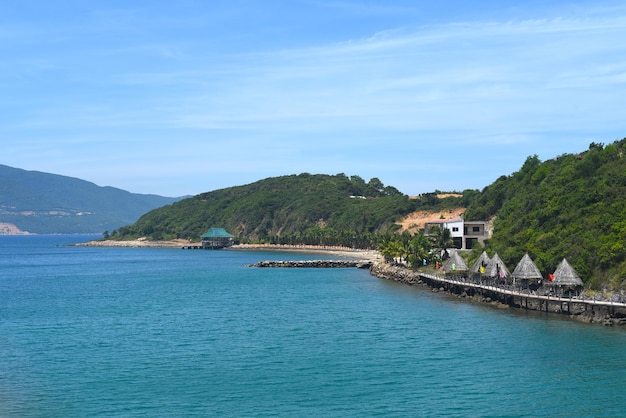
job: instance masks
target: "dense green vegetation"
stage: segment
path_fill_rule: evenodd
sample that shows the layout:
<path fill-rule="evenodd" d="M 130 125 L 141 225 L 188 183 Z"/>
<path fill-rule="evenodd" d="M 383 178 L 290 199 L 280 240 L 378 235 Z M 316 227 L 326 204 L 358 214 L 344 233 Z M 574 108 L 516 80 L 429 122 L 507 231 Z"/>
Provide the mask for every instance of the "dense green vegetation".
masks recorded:
<path fill-rule="evenodd" d="M 437 262 L 443 261 L 445 257 L 447 249 L 453 247 L 453 242 L 450 230 L 445 228 L 438 227 L 434 227 L 430 229 L 429 237 L 420 232 L 415 234 L 411 234 L 406 231 L 401 234 L 393 235 L 385 235 L 380 237 L 377 248 L 386 261 L 391 262 L 396 261 L 405 263 L 412 267 L 421 267 L 425 265 L 433 266 Z"/>
<path fill-rule="evenodd" d="M 143 214 L 153 209 L 181 199 L 153 195 L 137 194 L 111 187 L 101 187 L 89 182 L 75 178 L 47 173 L 18 169 L 0 164 L 0 222 L 12 223 L 22 230 L 34 233 L 48 234 L 57 233 L 101 233 L 107 230 L 111 230 L 135 221 Z"/>
<path fill-rule="evenodd" d="M 509 176 L 502 176 L 489 186 L 467 207 L 466 219 L 486 219 L 495 216 L 493 237 L 487 244 L 488 253 L 497 252 L 506 264 L 513 267 L 527 251 L 541 271 L 553 271 L 564 256 L 589 286 L 618 285 L 624 281 L 626 272 L 626 138 L 606 146 L 592 142 L 587 151 L 577 155 L 566 154 L 542 163 L 536 156 L 528 157 L 521 169 Z"/>
<path fill-rule="evenodd" d="M 491 256 L 497 252 L 511 270 L 527 251 L 542 272 L 552 272 L 565 256 L 589 287 L 616 287 L 625 285 L 626 269 L 626 155 L 626 139 L 607 145 L 592 143 L 587 151 L 577 154 L 568 154 L 543 162 L 536 156 L 529 156 L 519 171 L 507 176 L 502 176 L 481 191 L 465 190 L 460 197 L 437 198 L 438 192 L 424 194 L 418 199 L 412 199 L 390 186 L 385 186 L 376 177 L 368 182 L 357 176 L 303 174 L 266 179 L 251 184 L 205 193 L 147 213 L 134 224 L 113 232 L 112 239 L 126 239 L 144 236 L 152 239 L 197 238 L 211 226 L 225 227 L 243 242 L 261 242 L 295 244 L 340 245 L 365 248 L 375 246 L 388 258 L 401 259 L 416 267 L 422 260 L 433 261 L 447 244 L 444 231 L 429 239 L 419 234 L 397 234 L 399 227 L 393 222 L 413 211 L 466 207 L 465 220 L 494 220 L 494 234 L 484 247 Z M 477 245 L 468 255 L 468 264 L 478 257 L 483 248 Z"/>
<path fill-rule="evenodd" d="M 420 208 L 436 209 L 458 207 L 464 202 L 464 198 L 455 197 L 438 200 L 434 194 L 423 195 L 421 199 L 411 199 L 391 186 L 386 186 L 376 177 L 367 182 L 358 176 L 311 174 L 303 174 L 269 178 L 247 185 L 228 188 L 201 194 L 150 212 L 141 217 L 136 223 L 113 232 L 111 239 L 126 239 L 146 236 L 150 239 L 171 239 L 176 238 L 197 239 L 212 226 L 224 227 L 243 242 L 263 242 L 289 244 L 339 245 L 364 248 L 374 246 L 380 234 L 392 232 L 399 227 L 393 223 L 399 218 Z"/>

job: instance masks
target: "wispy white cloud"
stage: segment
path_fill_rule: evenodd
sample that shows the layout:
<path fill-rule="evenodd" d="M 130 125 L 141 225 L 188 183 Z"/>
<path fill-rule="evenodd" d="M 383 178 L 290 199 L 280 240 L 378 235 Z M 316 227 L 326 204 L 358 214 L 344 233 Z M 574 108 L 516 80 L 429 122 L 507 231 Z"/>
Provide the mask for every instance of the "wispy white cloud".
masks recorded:
<path fill-rule="evenodd" d="M 491 122 L 504 116 L 503 123 L 512 127 L 515 123 L 532 124 L 532 120 L 519 118 L 509 110 L 522 110 L 540 117 L 543 111 L 561 101 L 562 96 L 546 93 L 546 89 L 578 87 L 586 81 L 589 86 L 601 79 L 604 83 L 622 83 L 623 73 L 611 56 L 624 56 L 624 47 L 610 40 L 626 35 L 625 25 L 617 25 L 614 18 L 605 18 L 600 21 L 588 22 L 558 20 L 496 24 L 473 24 L 438 27 L 322 47 L 240 57 L 233 63 L 235 70 L 229 77 L 227 67 L 210 68 L 205 75 L 209 83 L 217 77 L 219 84 L 192 98 L 195 109 L 184 108 L 186 121 L 210 121 L 206 126 L 248 123 L 253 125 L 268 122 L 309 121 L 317 125 L 322 118 L 333 130 L 344 121 L 350 125 L 359 117 L 365 126 L 386 126 L 391 116 L 394 126 L 409 129 L 430 129 L 443 123 L 470 128 L 481 122 L 480 113 Z M 602 61 L 593 66 L 586 62 L 599 54 L 594 45 L 612 44 L 604 48 Z M 614 66 L 613 77 L 607 77 L 605 66 L 610 63 Z M 167 75 L 157 74 L 151 79 L 162 78 L 172 81 Z M 598 33 L 593 32 L 599 27 L 612 28 Z M 202 69 L 192 75 L 202 79 Z M 241 67 L 249 69 L 241 74 Z"/>
<path fill-rule="evenodd" d="M 45 134 L 54 139 L 60 156 L 103 177 L 106 169 L 98 169 L 95 161 L 113 161 L 118 173 L 135 158 L 134 177 L 159 176 L 165 162 L 181 175 L 194 178 L 215 167 L 201 163 L 208 154 L 225 156 L 219 172 L 250 173 L 250 180 L 269 175 L 307 171 L 343 172 L 384 177 L 376 170 L 385 170 L 398 179 L 433 171 L 452 178 L 447 172 L 464 170 L 467 159 L 481 160 L 475 149 L 489 149 L 498 154 L 484 174 L 496 178 L 532 153 L 549 154 L 548 142 L 584 144 L 591 132 L 611 136 L 624 129 L 621 105 L 626 88 L 626 45 L 617 40 L 626 39 L 626 10 L 594 9 L 574 14 L 524 20 L 455 21 L 375 30 L 360 38 L 312 42 L 296 47 L 267 46 L 231 50 L 215 47 L 219 40 L 190 36 L 152 36 L 153 26 L 135 27 L 143 11 L 96 14 L 94 28 L 52 29 L 59 49 L 42 53 L 41 58 L 17 53 L 0 65 L 0 75 L 11 74 L 8 68 L 18 62 L 22 79 L 19 89 L 0 99 L 0 110 L 11 110 L 20 90 L 31 93 L 18 105 L 19 117 L 1 119 L 3 135 L 14 138 L 13 151 L 20 153 L 18 143 L 40 142 Z M 316 2 L 316 6 L 337 8 L 348 14 L 370 14 L 374 9 L 354 11 L 364 3 Z M 426 165 L 426 156 L 442 153 L 441 149 L 458 149 L 459 153 Z M 62 40 L 86 32 L 96 47 Z M 183 31 L 185 20 L 161 17 Z M 465 175 L 459 187 L 485 185 L 477 183 Z M 100 37 L 109 29 L 116 42 L 106 42 Z M 384 12 L 393 15 L 405 7 L 393 5 Z M 420 161 L 398 162 L 405 155 Z M 35 43 L 24 38 L 20 44 Z M 119 41 L 127 34 L 129 42 Z"/>

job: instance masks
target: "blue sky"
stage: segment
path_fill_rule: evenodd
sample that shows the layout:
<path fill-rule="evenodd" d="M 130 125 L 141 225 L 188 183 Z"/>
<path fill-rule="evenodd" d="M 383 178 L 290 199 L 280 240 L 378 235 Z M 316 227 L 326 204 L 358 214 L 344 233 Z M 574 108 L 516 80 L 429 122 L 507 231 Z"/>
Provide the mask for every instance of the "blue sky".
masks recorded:
<path fill-rule="evenodd" d="M 440 190 L 482 189 L 500 176 L 517 171 L 528 156 L 537 154 L 541 160 L 587 149 L 591 142 L 609 143 L 626 136 L 626 4 L 619 1 L 407 1 L 395 0 L 191 1 L 8 1 L 3 2 L 0 14 L 0 113 L 1 163 L 13 167 L 61 174 L 135 192 L 176 196 L 192 194 L 253 182 L 264 178 L 301 172 L 358 175 L 369 181 L 373 176 L 409 195 Z"/>

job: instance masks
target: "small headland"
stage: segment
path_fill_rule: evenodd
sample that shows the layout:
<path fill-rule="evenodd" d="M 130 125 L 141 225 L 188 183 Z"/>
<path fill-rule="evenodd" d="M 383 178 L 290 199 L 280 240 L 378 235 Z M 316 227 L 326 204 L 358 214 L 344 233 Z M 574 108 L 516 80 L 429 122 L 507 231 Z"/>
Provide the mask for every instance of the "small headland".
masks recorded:
<path fill-rule="evenodd" d="M 181 239 L 157 241 L 147 240 L 145 237 L 132 240 L 95 240 L 84 243 L 73 244 L 74 246 L 85 247 L 104 247 L 127 248 L 182 248 L 186 246 L 200 245 L 202 243 Z"/>
<path fill-rule="evenodd" d="M 384 263 L 374 263 L 370 270 L 371 274 L 379 278 L 409 285 L 418 285 L 430 288 L 434 292 L 446 292 L 458 297 L 489 304 L 501 308 L 513 308 L 565 315 L 572 319 L 583 322 L 601 324 L 605 326 L 626 326 L 626 303 L 571 297 L 561 297 L 536 295 L 528 291 L 515 291 L 472 281 L 468 278 L 447 276 L 440 274 L 432 274 Z"/>

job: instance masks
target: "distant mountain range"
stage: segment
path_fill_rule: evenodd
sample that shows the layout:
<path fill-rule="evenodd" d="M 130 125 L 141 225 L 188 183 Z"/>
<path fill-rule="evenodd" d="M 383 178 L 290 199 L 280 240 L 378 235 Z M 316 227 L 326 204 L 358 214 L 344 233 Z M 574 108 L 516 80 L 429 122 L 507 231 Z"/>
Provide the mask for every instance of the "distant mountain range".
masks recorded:
<path fill-rule="evenodd" d="M 16 229 L 6 226 L 11 224 L 21 231 L 40 234 L 71 233 L 104 233 L 135 222 L 143 214 L 156 208 L 168 205 L 182 199 L 182 197 L 166 197 L 155 195 L 133 193 L 113 187 L 102 187 L 87 181 L 71 177 L 35 171 L 28 171 L 0 164 L 0 224 L 6 225 L 0 229 L 0 233 L 16 233 Z"/>

